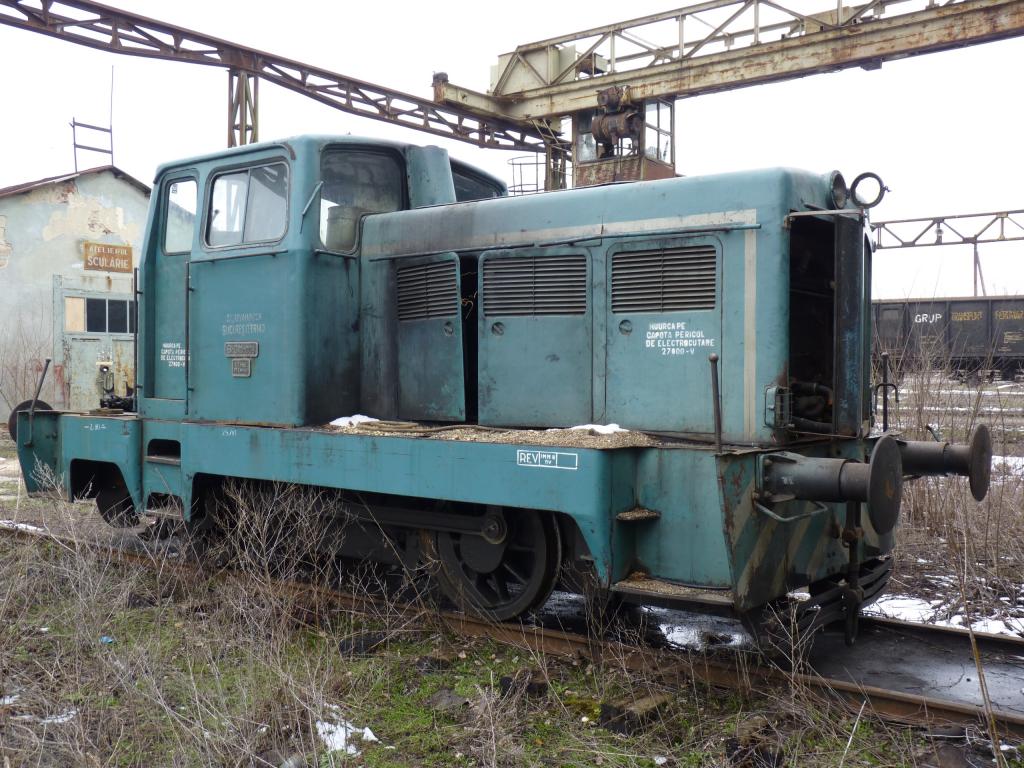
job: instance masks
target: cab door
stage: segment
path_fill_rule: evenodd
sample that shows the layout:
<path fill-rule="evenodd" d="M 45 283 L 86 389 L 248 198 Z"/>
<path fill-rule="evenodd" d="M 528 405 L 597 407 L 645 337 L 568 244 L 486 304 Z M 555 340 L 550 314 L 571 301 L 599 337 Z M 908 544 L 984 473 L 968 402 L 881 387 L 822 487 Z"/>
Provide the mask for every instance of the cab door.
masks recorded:
<path fill-rule="evenodd" d="M 192 173 L 166 178 L 161 188 L 160 208 L 149 247 L 146 279 L 142 297 L 148 342 L 146 356 L 146 376 L 142 394 L 158 412 L 149 414 L 162 418 L 184 418 L 187 395 L 188 342 L 188 284 L 190 257 L 194 246 L 198 187 L 197 179 Z"/>

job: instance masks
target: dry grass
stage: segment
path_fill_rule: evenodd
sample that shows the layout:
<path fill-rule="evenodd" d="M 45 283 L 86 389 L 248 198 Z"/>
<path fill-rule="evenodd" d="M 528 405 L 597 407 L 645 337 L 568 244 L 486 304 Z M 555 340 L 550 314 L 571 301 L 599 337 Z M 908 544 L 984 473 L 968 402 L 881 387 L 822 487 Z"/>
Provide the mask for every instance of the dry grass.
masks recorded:
<path fill-rule="evenodd" d="M 0 696 L 17 697 L 0 706 L 0 757 L 14 766 L 240 766 L 293 765 L 542 766 L 614 766 L 867 765 L 915 765 L 931 747 L 910 729 L 887 729 L 866 714 L 860 719 L 830 703 L 808 704 L 802 691 L 736 693 L 712 690 L 698 683 L 667 683 L 655 674 L 636 674 L 622 657 L 592 663 L 551 658 L 489 643 L 464 641 L 437 627 L 426 612 L 411 624 L 408 611 L 395 607 L 380 569 L 343 568 L 315 553 L 323 531 L 315 516 L 323 500 L 315 494 L 277 487 L 256 495 L 239 487 L 228 492 L 234 514 L 228 552 L 242 572 L 225 578 L 178 577 L 156 556 L 149 567 L 116 564 L 87 546 L 0 541 Z M 377 612 L 358 614 L 314 605 L 276 587 L 276 579 L 292 576 L 334 578 L 341 572 L 379 599 Z M 626 737 L 596 726 L 602 702 L 640 699 L 670 693 L 642 732 Z M 69 528 L 94 511 L 81 505 L 57 505 L 51 514 L 67 516 Z M 325 730 L 336 734 L 350 724 L 349 750 L 330 750 Z M 524 670 L 547 682 L 546 693 L 526 692 Z M 443 708 L 431 702 L 445 690 L 457 704 Z M 356 738 L 368 726 L 378 742 Z M 287 537 L 272 520 L 287 521 Z M 506 675 L 516 681 L 503 689 L 499 682 Z"/>

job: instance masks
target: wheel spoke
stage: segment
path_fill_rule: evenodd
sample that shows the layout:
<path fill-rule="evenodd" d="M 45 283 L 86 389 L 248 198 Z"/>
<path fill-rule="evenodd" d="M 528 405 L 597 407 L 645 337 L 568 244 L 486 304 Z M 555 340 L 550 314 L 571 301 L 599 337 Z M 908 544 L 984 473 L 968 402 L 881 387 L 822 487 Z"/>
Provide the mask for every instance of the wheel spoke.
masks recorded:
<path fill-rule="evenodd" d="M 507 560 L 502 562 L 501 567 L 509 573 L 516 579 L 518 583 L 525 586 L 529 580 L 525 577 Z"/>
<path fill-rule="evenodd" d="M 498 602 L 498 596 L 491 584 L 492 575 L 488 574 L 476 574 L 474 588 L 477 594 L 485 604 L 493 605 Z"/>
<path fill-rule="evenodd" d="M 528 577 L 521 579 L 524 584 L 529 581 L 529 575 L 535 572 L 539 566 L 537 553 L 532 551 L 527 553 L 518 553 L 514 556 L 507 556 L 503 562 L 507 563 L 517 569 L 519 573 L 525 573 Z"/>
<path fill-rule="evenodd" d="M 510 598 L 508 590 L 504 581 L 499 578 L 493 573 L 490 577 L 490 581 L 494 584 L 497 593 L 502 603 L 508 603 Z"/>
<path fill-rule="evenodd" d="M 533 545 L 511 543 L 506 547 L 506 552 L 515 552 L 531 554 L 536 552 L 535 546 Z"/>

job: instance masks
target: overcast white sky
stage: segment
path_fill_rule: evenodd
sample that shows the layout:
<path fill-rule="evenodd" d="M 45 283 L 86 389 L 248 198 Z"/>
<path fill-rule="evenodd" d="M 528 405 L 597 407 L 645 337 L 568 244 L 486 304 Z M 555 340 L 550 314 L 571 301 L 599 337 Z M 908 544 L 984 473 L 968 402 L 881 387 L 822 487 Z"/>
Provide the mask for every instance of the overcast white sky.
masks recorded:
<path fill-rule="evenodd" d="M 684 100 L 677 104 L 677 170 L 687 175 L 782 165 L 824 172 L 839 168 L 849 180 L 865 169 L 878 172 L 892 190 L 873 214 L 874 220 L 1024 208 L 1023 100 L 1019 94 L 1024 38 L 887 63 L 878 71 L 851 70 Z M 134 12 L 428 98 L 432 72 L 447 71 L 452 82 L 482 91 L 488 87 L 489 69 L 499 54 L 527 42 L 681 6 L 653 1 L 561 3 L 522 0 L 516 4 L 391 2 L 355 3 L 183 0 L 107 0 Z M 224 148 L 227 134 L 227 74 L 222 69 L 114 55 L 0 25 L 0 68 L 4 73 L 0 102 L 0 187 L 72 170 L 70 118 L 106 125 L 111 66 L 114 70 L 115 163 L 148 184 L 159 162 Z M 303 133 L 349 133 L 445 146 L 453 155 L 509 179 L 506 163 L 513 153 L 480 149 L 339 112 L 266 83 L 260 90 L 260 138 L 271 139 Z M 969 295 L 972 290 L 971 249 L 951 247 L 881 252 L 876 261 L 874 294 L 879 297 Z M 982 261 L 989 293 L 1024 293 L 1024 242 L 981 246 Z M 791 0 L 795 7 L 815 0 Z"/>

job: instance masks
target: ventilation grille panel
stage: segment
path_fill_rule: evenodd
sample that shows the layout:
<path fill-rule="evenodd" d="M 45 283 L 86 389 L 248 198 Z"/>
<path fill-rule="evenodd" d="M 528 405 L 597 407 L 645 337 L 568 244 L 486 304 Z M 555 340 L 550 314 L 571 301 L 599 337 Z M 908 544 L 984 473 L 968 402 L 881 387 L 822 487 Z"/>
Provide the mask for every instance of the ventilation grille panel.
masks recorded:
<path fill-rule="evenodd" d="M 453 260 L 401 267 L 397 269 L 397 299 L 398 317 L 400 321 L 410 321 L 453 316 L 458 314 L 460 301 L 457 277 L 457 263 Z"/>
<path fill-rule="evenodd" d="M 698 247 L 636 252 L 615 253 L 612 260 L 612 311 L 617 312 L 664 312 L 714 309 L 716 298 L 717 261 L 715 248 Z"/>
<path fill-rule="evenodd" d="M 489 316 L 506 315 L 581 315 L 587 312 L 587 268 L 585 254 L 564 256 L 546 256 L 488 259 L 484 261 L 483 280 L 484 313 Z"/>

